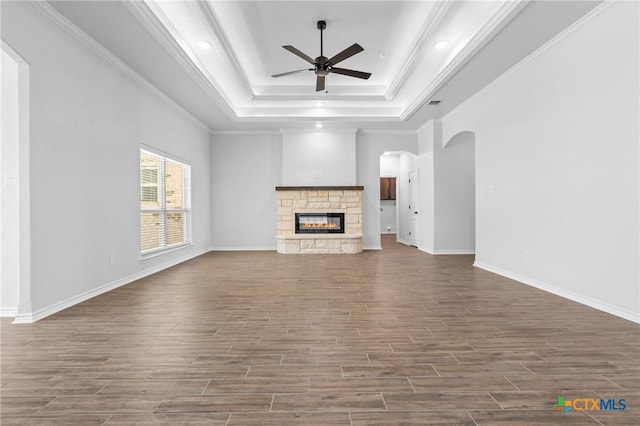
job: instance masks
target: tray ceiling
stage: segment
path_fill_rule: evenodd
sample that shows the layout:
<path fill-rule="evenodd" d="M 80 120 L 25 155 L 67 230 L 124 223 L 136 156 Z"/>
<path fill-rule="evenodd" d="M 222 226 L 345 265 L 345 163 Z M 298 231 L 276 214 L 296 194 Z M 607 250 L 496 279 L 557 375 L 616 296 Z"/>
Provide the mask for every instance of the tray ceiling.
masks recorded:
<path fill-rule="evenodd" d="M 414 129 L 428 118 L 441 116 L 586 13 L 599 2 L 592 1 L 545 2 L 495 1 L 167 1 L 146 0 L 130 2 L 96 1 L 58 1 L 49 3 L 53 9 L 94 39 L 142 77 L 158 88 L 212 129 L 301 127 L 321 120 L 329 125 L 394 129 Z M 354 43 L 360 44 L 365 50 L 340 63 L 341 67 L 373 73 L 368 81 L 331 73 L 326 78 L 326 91 L 315 92 L 315 74 L 310 71 L 272 79 L 271 74 L 306 68 L 310 65 L 280 46 L 292 45 L 313 58 L 320 55 L 320 34 L 315 23 L 321 19 L 327 22 L 324 38 L 324 55 L 330 57 Z M 428 102 L 436 98 L 443 101 L 440 106 L 429 106 Z M 475 70 L 463 80 L 456 77 Z M 446 47 L 436 48 L 437 42 L 446 42 Z"/>

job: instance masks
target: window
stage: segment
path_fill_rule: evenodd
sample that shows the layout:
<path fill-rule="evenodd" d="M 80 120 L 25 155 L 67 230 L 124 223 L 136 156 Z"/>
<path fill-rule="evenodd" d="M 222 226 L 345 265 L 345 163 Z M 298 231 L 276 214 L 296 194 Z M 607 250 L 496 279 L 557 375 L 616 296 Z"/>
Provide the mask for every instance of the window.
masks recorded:
<path fill-rule="evenodd" d="M 158 202 L 158 169 L 153 166 L 145 164 L 141 164 L 141 202 Z"/>
<path fill-rule="evenodd" d="M 190 202 L 190 165 L 155 153 L 141 148 L 140 155 L 140 221 L 141 255 L 155 254 L 170 249 L 190 244 L 191 237 L 190 226 L 191 207 Z"/>

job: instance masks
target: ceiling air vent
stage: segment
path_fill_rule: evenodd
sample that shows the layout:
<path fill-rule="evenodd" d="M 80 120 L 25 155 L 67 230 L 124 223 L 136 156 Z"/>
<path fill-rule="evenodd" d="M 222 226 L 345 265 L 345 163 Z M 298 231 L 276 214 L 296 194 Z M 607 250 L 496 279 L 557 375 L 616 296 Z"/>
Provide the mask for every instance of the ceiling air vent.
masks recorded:
<path fill-rule="evenodd" d="M 437 105 L 441 103 L 441 101 L 439 100 L 430 100 L 428 103 L 428 105 Z"/>

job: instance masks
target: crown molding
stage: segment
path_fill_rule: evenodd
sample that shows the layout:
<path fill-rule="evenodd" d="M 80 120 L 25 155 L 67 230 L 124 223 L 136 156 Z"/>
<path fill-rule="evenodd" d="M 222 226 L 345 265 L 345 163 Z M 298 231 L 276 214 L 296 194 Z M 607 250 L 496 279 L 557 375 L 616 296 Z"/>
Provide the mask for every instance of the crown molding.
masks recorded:
<path fill-rule="evenodd" d="M 233 65 L 246 91 L 251 96 L 255 96 L 247 77 L 247 74 L 239 61 L 231 44 L 217 16 L 210 3 L 205 1 L 196 3 L 199 9 L 206 28 L 212 30 L 211 37 L 217 39 L 225 53 Z"/>
<path fill-rule="evenodd" d="M 18 63 L 18 66 L 29 66 L 28 62 L 7 42 L 3 39 L 0 38 L 0 49 L 16 62 Z"/>
<path fill-rule="evenodd" d="M 413 135 L 417 136 L 417 130 L 407 130 L 399 129 L 401 130 L 385 129 L 366 129 L 362 128 L 357 130 L 360 133 L 368 134 L 391 135 Z"/>
<path fill-rule="evenodd" d="M 91 50 L 113 67 L 142 88 L 152 93 L 193 123 L 205 131 L 210 132 L 210 128 L 167 95 L 127 65 L 121 60 L 55 9 L 48 2 L 40 1 L 28 2 L 39 11 L 44 16 L 64 30 Z"/>
<path fill-rule="evenodd" d="M 351 134 L 355 135 L 359 129 L 355 128 L 328 128 L 324 127 L 322 128 L 292 128 L 280 129 L 281 134 L 310 133 L 308 132 L 319 133 L 319 132 L 326 133 L 342 133 Z"/>
<path fill-rule="evenodd" d="M 428 18 L 423 25 L 420 34 L 413 44 L 401 67 L 396 74 L 384 95 L 385 99 L 390 100 L 394 98 L 401 87 L 404 86 L 416 67 L 417 60 L 420 55 L 420 50 L 425 40 L 430 34 L 433 29 L 439 24 L 451 6 L 451 2 L 438 2 L 434 7 L 435 10 L 429 13 Z"/>
<path fill-rule="evenodd" d="M 571 25 L 524 58 L 516 64 L 461 103 L 444 116 L 443 119 L 463 109 L 474 102 L 491 89 L 505 80 L 535 59 L 546 51 L 578 29 L 586 24 L 619 0 L 605 0 L 599 4 Z"/>
<path fill-rule="evenodd" d="M 387 101 L 383 95 L 379 94 L 362 94 L 362 89 L 356 86 L 340 86 L 341 92 L 338 94 L 323 94 L 313 98 L 309 98 L 309 85 L 305 86 L 280 86 L 276 89 L 263 87 L 258 85 L 259 93 L 253 96 L 252 101 L 281 101 L 298 100 L 310 103 L 332 101 L 360 101 L 358 100 L 383 102 Z"/>
<path fill-rule="evenodd" d="M 402 121 L 407 120 L 419 109 L 424 106 L 428 99 L 438 90 L 454 75 L 479 51 L 514 17 L 524 9 L 530 0 L 516 2 L 508 1 L 502 4 L 498 11 L 492 16 L 457 55 L 438 74 L 420 93 L 407 107 L 401 115 Z"/>
<path fill-rule="evenodd" d="M 277 135 L 279 136 L 283 133 L 279 130 L 270 130 L 266 129 L 262 130 L 258 129 L 259 130 L 215 130 L 211 132 L 211 136 L 224 135 L 230 136 L 253 135 Z"/>
<path fill-rule="evenodd" d="M 353 105 L 351 106 L 345 105 L 326 107 L 301 107 L 295 104 L 290 103 L 279 106 L 250 106 L 245 109 L 239 109 L 237 122 L 249 119 L 257 120 L 264 119 L 295 120 L 329 120 L 336 121 L 360 119 L 385 120 L 398 120 L 402 111 L 402 107 L 393 105 L 381 106 Z"/>
<path fill-rule="evenodd" d="M 233 103 L 225 94 L 221 87 L 217 86 L 214 78 L 208 78 L 205 74 L 187 54 L 172 35 L 167 27 L 161 22 L 156 13 L 162 13 L 159 11 L 154 11 L 143 1 L 127 1 L 122 3 L 150 34 L 171 56 L 188 74 L 198 85 L 221 109 L 228 118 L 233 121 L 238 118 L 233 107 Z"/>

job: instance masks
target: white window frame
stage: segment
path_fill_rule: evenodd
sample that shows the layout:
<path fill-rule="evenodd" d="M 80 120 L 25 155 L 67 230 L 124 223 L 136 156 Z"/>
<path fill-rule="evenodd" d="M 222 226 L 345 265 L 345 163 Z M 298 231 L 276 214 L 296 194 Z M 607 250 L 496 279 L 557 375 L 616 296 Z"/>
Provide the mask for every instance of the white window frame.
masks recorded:
<path fill-rule="evenodd" d="M 158 256 L 191 246 L 192 245 L 191 218 L 191 166 L 190 162 L 146 145 L 141 145 L 140 150 L 139 171 L 142 170 L 141 165 L 141 160 L 143 151 L 147 153 L 160 158 L 160 167 L 158 171 L 158 201 L 161 208 L 149 209 L 140 207 L 139 219 L 143 213 L 160 213 L 161 227 L 165 228 L 160 237 L 160 246 L 155 248 L 144 250 L 140 249 L 140 255 L 142 260 Z M 166 209 L 166 192 L 165 169 L 166 159 L 183 165 L 184 208 L 180 209 Z M 184 240 L 178 243 L 170 244 L 166 245 L 166 216 L 171 213 L 182 213 L 184 216 L 184 228 L 183 230 Z M 142 193 L 142 180 L 141 173 L 139 172 L 139 177 L 138 188 L 140 196 L 138 202 L 141 203 Z M 142 237 L 141 239 L 142 224 L 140 219 L 138 228 L 139 232 L 139 247 L 142 247 Z"/>

